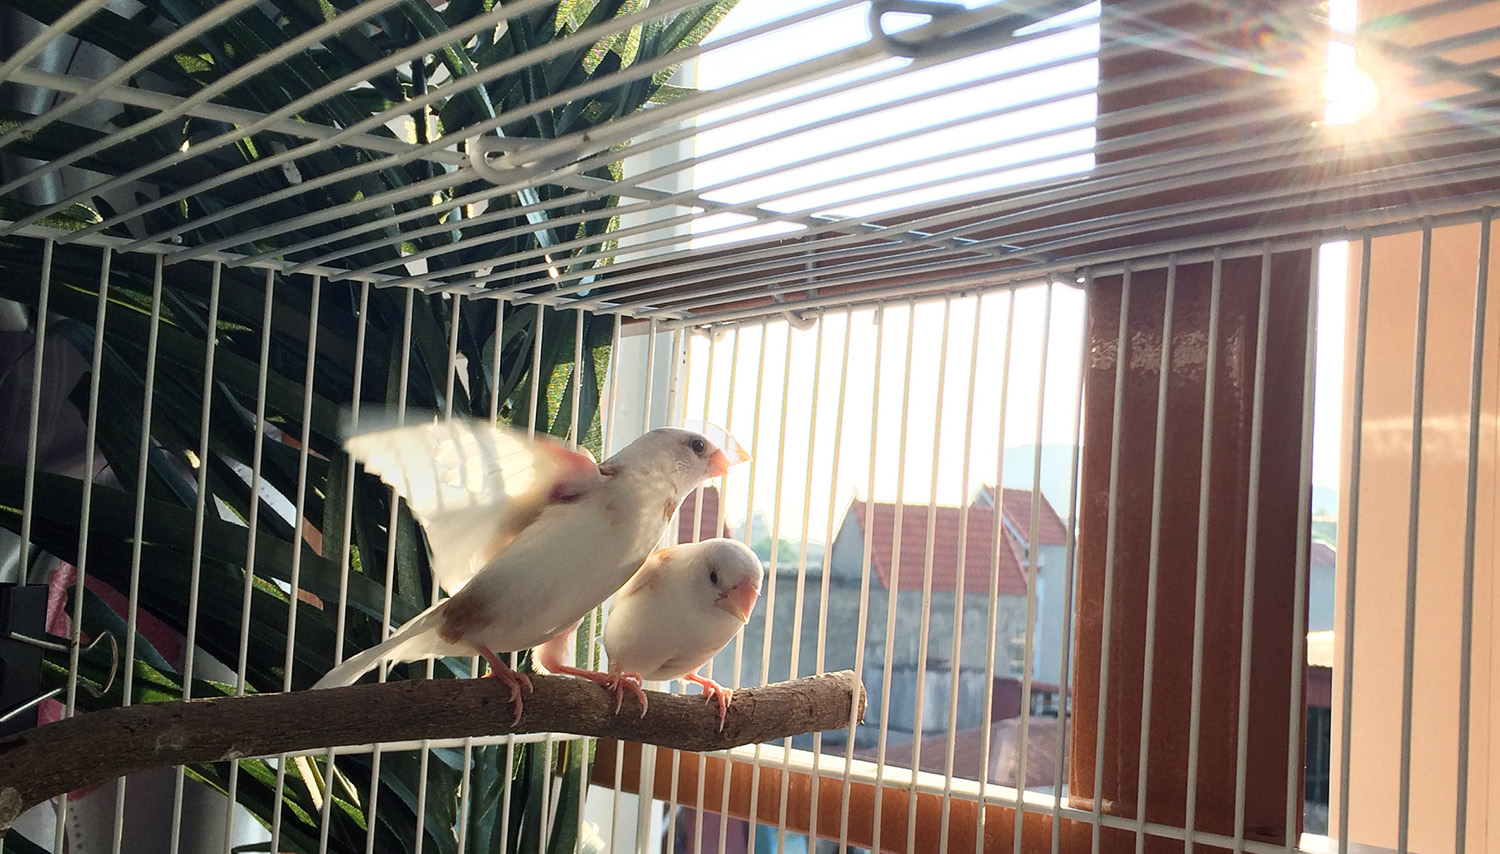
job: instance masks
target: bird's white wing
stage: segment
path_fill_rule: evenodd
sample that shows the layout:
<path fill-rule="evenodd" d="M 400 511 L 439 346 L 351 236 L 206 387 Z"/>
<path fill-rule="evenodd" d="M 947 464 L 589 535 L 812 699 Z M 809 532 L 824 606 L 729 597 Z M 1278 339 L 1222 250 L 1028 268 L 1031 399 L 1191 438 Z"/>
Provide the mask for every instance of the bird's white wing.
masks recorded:
<path fill-rule="evenodd" d="M 449 419 L 351 436 L 344 444 L 348 453 L 405 499 L 426 532 L 433 555 L 433 568 L 440 584 L 450 595 L 458 591 L 552 501 L 572 499 L 599 478 L 597 466 L 587 452 L 570 450 L 555 442 L 492 425 Z"/>

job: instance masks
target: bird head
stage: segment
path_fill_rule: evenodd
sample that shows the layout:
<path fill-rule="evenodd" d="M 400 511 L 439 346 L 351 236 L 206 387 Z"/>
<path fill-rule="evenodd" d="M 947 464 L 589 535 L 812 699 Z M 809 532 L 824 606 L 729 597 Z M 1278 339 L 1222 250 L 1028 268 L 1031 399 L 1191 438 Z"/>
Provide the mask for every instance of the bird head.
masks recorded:
<path fill-rule="evenodd" d="M 742 624 L 747 623 L 758 598 L 763 575 L 761 561 L 749 547 L 735 540 L 719 538 L 677 548 L 695 550 L 694 561 L 705 598 L 709 599 L 714 607 L 732 616 Z"/>
<path fill-rule="evenodd" d="M 703 433 L 681 428 L 660 428 L 648 432 L 623 449 L 608 462 L 617 466 L 665 467 L 677 488 L 678 500 L 706 479 L 724 475 L 731 466 L 749 459 L 749 454 L 727 433 L 721 431 L 718 444 Z"/>
<path fill-rule="evenodd" d="M 718 450 L 717 454 L 711 456 L 710 477 L 720 477 L 727 473 L 728 468 L 751 459 L 751 455 L 728 431 L 709 422 L 690 420 L 685 425 L 685 429 L 700 435 L 712 446 Z"/>

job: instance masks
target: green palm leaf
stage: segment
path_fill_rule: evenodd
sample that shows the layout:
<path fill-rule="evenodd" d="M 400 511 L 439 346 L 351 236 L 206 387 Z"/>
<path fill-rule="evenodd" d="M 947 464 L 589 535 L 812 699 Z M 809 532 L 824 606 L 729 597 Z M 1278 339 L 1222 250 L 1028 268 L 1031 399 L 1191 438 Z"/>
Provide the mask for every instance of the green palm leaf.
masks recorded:
<path fill-rule="evenodd" d="M 53 246 L 47 347 L 71 347 L 88 363 L 98 342 L 105 403 L 99 410 L 97 453 L 119 485 L 93 485 L 86 571 L 94 583 L 125 590 L 139 571 L 140 608 L 179 633 L 187 633 L 199 468 L 210 497 L 197 569 L 197 650 L 233 668 L 240 658 L 241 614 L 247 615 L 246 689 L 273 692 L 283 685 L 290 608 L 297 612 L 292 684 L 303 689 L 331 666 L 341 612 L 346 656 L 379 640 L 386 608 L 397 624 L 426 606 L 433 582 L 421 533 L 404 505 L 393 502 L 389 490 L 368 474 L 352 478 L 339 444 L 349 410 L 383 412 L 403 401 L 409 410 L 523 422 L 534 413 L 539 430 L 576 437 L 599 454 L 601 385 L 614 319 L 586 315 L 578 342 L 575 313 L 485 299 L 464 300 L 325 279 L 318 290 L 317 327 L 310 330 L 314 289 L 308 276 L 271 275 L 272 311 L 265 315 L 267 273 L 249 267 L 221 266 L 217 318 L 209 315 L 213 266 L 193 260 L 164 267 L 158 320 L 151 319 L 156 260 L 147 255 L 114 254 L 102 334 L 96 336 L 101 250 L 72 242 Z M 447 173 L 452 164 L 421 158 L 400 164 L 357 144 L 325 146 L 280 129 L 241 136 L 48 217 L 42 224 L 75 230 L 192 186 L 201 188 L 188 198 L 110 226 L 110 237 L 176 231 L 187 248 L 265 229 L 240 251 L 290 254 L 298 261 L 369 243 L 376 221 L 384 240 L 335 261 L 352 269 L 384 262 L 399 274 L 400 252 L 452 249 L 427 260 L 432 275 L 480 263 L 500 272 L 536 263 L 513 256 L 562 243 L 558 267 L 607 243 L 617 199 L 546 184 L 489 198 L 486 222 L 456 209 L 451 200 L 484 187 L 466 176 L 430 193 L 409 188 Z M 549 763 L 540 745 L 436 751 L 393 753 L 339 755 L 333 765 L 354 791 L 336 785 L 327 831 L 331 851 L 396 850 L 455 851 L 460 821 L 470 850 L 494 850 L 501 837 L 558 852 L 573 850 L 591 745 L 571 740 L 555 747 Z M 473 88 L 457 89 L 496 64 L 646 8 L 647 0 L 565 0 L 449 43 L 432 56 L 366 75 L 369 84 L 318 101 L 293 118 L 328 128 L 347 128 L 435 86 L 441 96 L 425 110 L 441 138 L 463 139 L 474 125 L 699 43 L 734 1 L 704 3 L 603 38 L 575 37 L 566 49 Z M 405 0 L 214 95 L 213 104 L 264 114 L 410 46 L 491 12 L 492 0 L 452 0 L 438 11 L 426 0 Z M 336 16 L 360 12 L 357 0 L 275 0 L 251 7 L 152 63 L 137 79 L 175 97 L 190 97 Z M 116 103 L 98 124 L 77 112 L 12 143 L 7 153 L 46 162 L 101 140 L 109 144 L 68 168 L 84 187 L 132 172 L 235 128 L 193 115 L 132 134 L 157 112 Z M 317 851 L 322 818 L 309 790 L 336 773 L 318 755 L 309 781 L 292 768 L 279 798 L 274 763 L 242 761 L 235 788 L 240 803 L 267 826 L 279 818 L 283 850 Z M 503 134 L 543 139 L 581 132 L 641 109 L 672 92 L 669 68 L 501 126 Z M 130 17 L 102 8 L 70 33 L 82 44 L 125 62 L 216 5 L 210 0 L 144 0 Z M 33 543 L 64 561 L 78 561 L 82 481 L 39 471 L 31 525 Z M 36 308 L 43 269 L 40 240 L 0 237 L 0 297 Z M 146 638 L 135 637 L 134 702 L 182 696 L 183 676 Z M 83 633 L 125 636 L 127 621 L 91 589 L 80 592 Z M 0 526 L 20 531 L 24 471 L 0 465 Z M 65 0 L 0 0 L 0 12 L 52 23 L 72 7 Z M 227 792 L 228 765 L 190 768 L 194 780 Z M 563 782 L 551 829 L 543 826 L 542 793 L 559 774 Z M 0 131 L 30 121 L 35 115 L 9 101 L 0 104 Z M 9 196 L 0 200 L 0 218 L 21 219 L 43 208 Z M 80 420 L 89 409 L 87 377 L 63 396 Z M 99 699 L 80 693 L 80 709 L 103 708 L 122 702 L 119 685 Z M 152 385 L 149 452 L 139 458 L 147 383 Z M 135 486 L 146 478 L 141 543 L 135 543 Z M 329 181 L 263 205 L 255 201 L 290 184 Z M 374 200 L 358 214 L 326 217 L 322 212 L 353 199 Z M 438 662 L 438 676 L 471 676 L 467 658 Z M 104 662 L 89 654 L 79 676 L 102 686 Z M 203 372 L 210 339 L 216 345 L 205 424 Z M 279 150 L 297 153 L 288 170 L 256 168 Z M 552 286 L 545 272 L 510 283 L 534 291 Z M 231 692 L 231 686 L 194 680 L 194 696 Z M 52 657 L 48 679 L 66 681 L 66 657 Z M 260 494 L 243 474 L 259 453 Z M 591 170 L 592 177 L 616 180 L 618 163 Z M 311 224 L 291 234 L 276 226 L 306 216 Z M 378 123 L 365 133 L 400 140 L 400 133 Z M 412 123 L 418 142 L 427 139 L 426 120 L 417 114 Z M 246 523 L 254 514 L 258 525 L 253 558 Z M 315 238 L 325 245 L 292 253 L 289 247 Z M 157 341 L 154 366 L 147 357 L 154 322 Z M 295 554 L 300 596 L 289 591 Z M 301 504 L 303 520 L 276 508 Z"/>

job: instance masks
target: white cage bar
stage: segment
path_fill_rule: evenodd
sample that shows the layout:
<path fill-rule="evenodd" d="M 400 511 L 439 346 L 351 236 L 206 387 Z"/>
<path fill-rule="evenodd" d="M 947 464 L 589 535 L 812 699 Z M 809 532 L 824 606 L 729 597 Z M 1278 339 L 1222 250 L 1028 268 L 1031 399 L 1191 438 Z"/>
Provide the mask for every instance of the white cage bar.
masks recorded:
<path fill-rule="evenodd" d="M 340 449 L 351 431 L 438 417 L 502 421 L 605 457 L 648 429 L 700 419 L 729 429 L 754 456 L 682 503 L 671 541 L 731 536 L 758 551 L 767 575 L 754 617 L 702 672 L 735 688 L 851 668 L 869 691 L 867 717 L 844 728 L 704 755 L 555 733 L 392 741 L 138 773 L 60 797 L 18 816 L 3 850 L 421 852 L 556 851 L 1467 852 L 1500 848 L 1500 736 L 1496 500 L 1500 420 L 1500 311 L 1490 299 L 1492 210 L 1500 201 L 1500 26 L 1484 0 L 1227 3 L 1220 0 L 703 2 L 664 0 L 82 3 L 0 0 L 0 402 L 11 414 L 0 428 L 0 582 L 47 608 L 0 626 L 5 732 L 136 702 L 307 689 L 327 668 L 384 637 L 442 596 L 414 517 Z M 477 657 L 379 667 L 375 680 L 476 676 Z M 599 667 L 606 605 L 580 628 L 575 658 Z M 37 684 L 14 676 L 42 646 Z"/>

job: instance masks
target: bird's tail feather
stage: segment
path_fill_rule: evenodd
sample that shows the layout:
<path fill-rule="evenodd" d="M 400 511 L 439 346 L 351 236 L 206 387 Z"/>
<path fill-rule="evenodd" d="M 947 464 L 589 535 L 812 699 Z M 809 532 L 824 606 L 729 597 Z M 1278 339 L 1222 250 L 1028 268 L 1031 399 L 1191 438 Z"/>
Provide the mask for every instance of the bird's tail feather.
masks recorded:
<path fill-rule="evenodd" d="M 386 640 L 349 658 L 333 668 L 312 686 L 313 690 L 354 684 L 365 673 L 385 660 L 402 661 L 442 654 L 444 650 L 423 648 L 433 644 L 424 642 L 431 640 L 436 628 L 429 628 L 423 614 L 413 620 Z"/>

